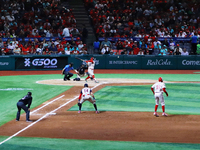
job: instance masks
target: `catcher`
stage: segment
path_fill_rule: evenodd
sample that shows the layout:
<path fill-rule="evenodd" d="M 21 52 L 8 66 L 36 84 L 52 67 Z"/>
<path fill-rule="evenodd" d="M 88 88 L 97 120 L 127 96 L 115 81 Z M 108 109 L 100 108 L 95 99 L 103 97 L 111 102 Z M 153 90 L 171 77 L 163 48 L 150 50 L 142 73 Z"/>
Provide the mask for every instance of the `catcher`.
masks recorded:
<path fill-rule="evenodd" d="M 92 103 L 93 104 L 97 114 L 98 113 L 100 112 L 97 110 L 96 101 L 93 93 L 91 89 L 89 88 L 87 82 L 85 85 L 84 83 L 84 88 L 81 90 L 78 101 L 79 110 L 78 113 L 81 113 L 81 109 L 82 105 L 85 101 L 88 101 Z"/>
<path fill-rule="evenodd" d="M 85 69 L 87 69 L 86 64 L 85 66 L 84 61 L 77 70 L 77 77 L 72 80 L 76 81 L 80 81 L 81 79 L 81 77 L 83 77 L 89 74 L 87 73 L 89 72 L 85 72 Z"/>

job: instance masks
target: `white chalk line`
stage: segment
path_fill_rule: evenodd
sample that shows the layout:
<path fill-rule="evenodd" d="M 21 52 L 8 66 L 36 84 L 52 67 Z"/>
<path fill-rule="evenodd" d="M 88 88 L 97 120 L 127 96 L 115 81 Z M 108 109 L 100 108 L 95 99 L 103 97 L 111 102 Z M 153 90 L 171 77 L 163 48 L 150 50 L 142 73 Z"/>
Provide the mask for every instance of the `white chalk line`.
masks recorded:
<path fill-rule="evenodd" d="M 19 134 L 29 128 L 43 119 L 48 116 L 54 113 L 61 108 L 73 101 L 79 97 L 80 96 L 77 96 L 75 97 L 69 101 L 60 106 L 52 111 L 48 113 L 47 113 L 43 116 L 26 127 L 22 129 L 16 133 L 4 140 L 5 141 L 0 142 L 0 146 L 1 145 L 11 139 Z M 106 84 L 106 82 L 102 82 L 104 83 L 100 83 L 95 86 L 92 88 L 90 89 L 93 89 L 103 84 Z M 60 98 L 64 97 L 62 96 L 64 95 L 60 96 Z M 35 110 L 37 110 L 41 109 L 39 108 L 37 109 Z"/>
<path fill-rule="evenodd" d="M 32 114 L 43 108 L 52 103 L 65 96 L 66 95 L 63 95 L 55 99 L 54 100 L 47 103 L 41 107 L 31 112 L 30 114 Z"/>

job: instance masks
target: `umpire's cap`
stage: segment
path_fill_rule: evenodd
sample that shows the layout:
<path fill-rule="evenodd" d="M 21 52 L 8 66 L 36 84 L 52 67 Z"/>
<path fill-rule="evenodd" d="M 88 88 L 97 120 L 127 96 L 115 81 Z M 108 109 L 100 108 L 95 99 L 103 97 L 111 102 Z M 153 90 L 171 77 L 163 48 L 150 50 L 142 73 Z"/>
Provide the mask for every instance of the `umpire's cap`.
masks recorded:
<path fill-rule="evenodd" d="M 29 92 L 26 94 L 31 96 L 32 94 L 33 93 Z"/>
<path fill-rule="evenodd" d="M 72 62 L 68 64 L 72 65 L 70 66 L 73 66 L 73 62 Z"/>
<path fill-rule="evenodd" d="M 86 83 L 85 82 L 84 87 L 88 87 L 88 84 Z"/>

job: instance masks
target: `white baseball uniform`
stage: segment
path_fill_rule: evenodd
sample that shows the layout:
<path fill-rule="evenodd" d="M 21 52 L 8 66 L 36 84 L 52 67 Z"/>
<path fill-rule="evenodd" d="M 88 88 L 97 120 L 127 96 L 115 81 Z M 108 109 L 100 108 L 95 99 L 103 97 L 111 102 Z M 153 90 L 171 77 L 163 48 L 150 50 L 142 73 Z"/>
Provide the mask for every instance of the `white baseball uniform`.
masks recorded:
<path fill-rule="evenodd" d="M 95 100 L 92 99 L 91 94 L 92 90 L 90 88 L 86 87 L 85 87 L 81 90 L 82 96 L 80 102 L 81 103 L 82 103 L 88 100 L 90 102 L 94 104 L 95 104 Z"/>
<path fill-rule="evenodd" d="M 94 74 L 95 61 L 92 62 L 94 63 L 90 62 L 87 63 L 88 67 L 88 72 L 91 78 Z"/>
<path fill-rule="evenodd" d="M 153 86 L 152 84 L 152 88 L 154 88 L 155 96 L 154 94 L 156 105 L 159 105 L 159 101 L 160 101 L 162 106 L 164 106 L 165 105 L 163 93 L 163 88 L 167 88 L 166 87 L 164 82 L 156 82 Z"/>

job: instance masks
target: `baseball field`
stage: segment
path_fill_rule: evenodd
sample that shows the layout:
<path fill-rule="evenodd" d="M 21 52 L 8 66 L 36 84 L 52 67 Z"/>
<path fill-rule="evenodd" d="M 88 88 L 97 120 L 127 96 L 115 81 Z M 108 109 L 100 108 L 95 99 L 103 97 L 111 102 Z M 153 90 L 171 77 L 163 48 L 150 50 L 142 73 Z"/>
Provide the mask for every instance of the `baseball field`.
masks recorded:
<path fill-rule="evenodd" d="M 0 150 L 67 150 L 65 149 L 74 150 L 132 150 L 136 149 L 141 150 L 151 149 L 158 150 L 200 150 L 200 70 L 107 70 L 95 69 L 95 75 L 99 82 L 90 81 L 86 82 L 93 91 L 97 102 L 96 103 L 100 113 L 96 114 L 92 104 L 85 102 L 82 107 L 82 113 L 78 115 L 78 109 L 77 102 L 80 91 L 85 83 L 84 78 L 80 81 L 62 81 L 63 77 L 60 70 L 50 71 L 0 71 Z M 167 117 L 162 116 L 162 110 L 160 105 L 158 111 L 159 117 L 153 116 L 155 102 L 154 97 L 150 88 L 157 81 L 158 77 L 163 77 L 169 97 L 164 96 L 165 100 Z M 22 109 L 20 121 L 16 122 L 15 120 L 17 109 L 16 102 L 29 92 L 32 92 L 33 100 L 31 107 L 30 119 L 34 121 L 27 123 L 25 118 L 25 114 Z"/>

